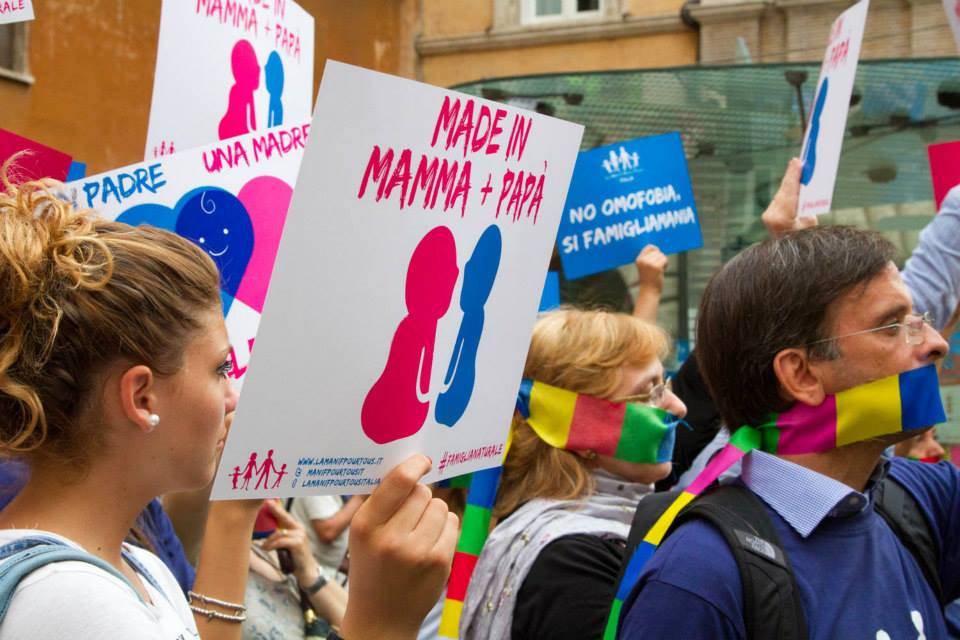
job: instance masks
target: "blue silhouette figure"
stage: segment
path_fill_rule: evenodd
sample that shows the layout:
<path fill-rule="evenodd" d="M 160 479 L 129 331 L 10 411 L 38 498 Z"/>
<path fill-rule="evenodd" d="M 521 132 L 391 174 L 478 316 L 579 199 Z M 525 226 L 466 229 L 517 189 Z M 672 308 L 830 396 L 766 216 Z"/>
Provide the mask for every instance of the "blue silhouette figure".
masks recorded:
<path fill-rule="evenodd" d="M 828 77 L 824 77 L 815 102 L 814 110 L 811 116 L 810 125 L 810 132 L 803 158 L 803 167 L 801 175 L 800 182 L 803 186 L 809 184 L 813 176 L 816 165 L 816 150 L 820 129 L 820 122 L 827 96 L 829 81 Z"/>
<path fill-rule="evenodd" d="M 469 403 L 475 383 L 477 354 L 484 323 L 484 306 L 490 294 L 499 269 L 502 245 L 501 233 L 497 225 L 490 225 L 482 233 L 470 258 L 465 265 L 460 300 L 463 317 L 444 382 L 448 388 L 437 397 L 435 415 L 437 422 L 452 427 L 461 418 Z"/>
<path fill-rule="evenodd" d="M 278 52 L 274 51 L 269 54 L 268 59 L 264 68 L 266 88 L 270 96 L 267 127 L 273 127 L 283 124 L 283 104 L 281 99 L 284 87 L 284 71 L 281 59 Z"/>
<path fill-rule="evenodd" d="M 230 300 L 235 297 L 253 250 L 254 232 L 248 213 L 237 197 L 225 190 L 213 188 L 201 188 L 184 196 L 175 228 L 176 233 L 189 239 L 212 257 L 221 274 L 221 290 L 230 296 Z"/>

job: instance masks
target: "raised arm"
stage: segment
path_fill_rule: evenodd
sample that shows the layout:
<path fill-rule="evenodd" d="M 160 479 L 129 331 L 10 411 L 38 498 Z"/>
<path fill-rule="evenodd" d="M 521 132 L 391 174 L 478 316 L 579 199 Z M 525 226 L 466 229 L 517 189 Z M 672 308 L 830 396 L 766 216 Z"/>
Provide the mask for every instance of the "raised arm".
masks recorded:
<path fill-rule="evenodd" d="M 664 273 L 668 264 L 668 258 L 655 245 L 646 245 L 636 257 L 635 262 L 638 271 L 639 285 L 639 291 L 634 306 L 633 315 L 655 324 L 657 320 L 657 311 L 662 294 L 664 283 Z"/>
<path fill-rule="evenodd" d="M 939 330 L 945 329 L 960 301 L 960 186 L 953 188 L 942 202 L 940 211 L 921 233 L 918 245 L 906 263 L 902 273 L 903 279 L 911 293 L 915 311 L 928 312 L 933 316 L 933 325 Z"/>

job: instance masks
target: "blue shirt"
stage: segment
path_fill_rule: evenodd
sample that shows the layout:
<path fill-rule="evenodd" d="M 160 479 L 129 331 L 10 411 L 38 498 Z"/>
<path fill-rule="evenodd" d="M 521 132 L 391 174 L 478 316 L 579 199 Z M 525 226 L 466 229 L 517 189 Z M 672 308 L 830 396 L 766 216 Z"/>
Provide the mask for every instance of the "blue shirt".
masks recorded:
<path fill-rule="evenodd" d="M 960 236 L 960 186 L 952 188 L 941 204 L 940 212 L 921 232 L 918 245 L 906 263 L 901 275 L 913 298 L 914 307 L 917 312 L 928 312 L 933 316 L 932 324 L 939 330 L 945 327 L 957 306 L 960 299 L 960 244 L 957 240 Z"/>
<path fill-rule="evenodd" d="M 863 494 L 812 471 L 766 454 L 753 452 L 745 461 L 742 479 L 764 501 L 795 574 L 811 638 L 862 638 L 866 639 L 945 638 L 947 634 L 940 605 L 913 557 L 870 506 L 871 487 Z M 704 521 L 693 521 L 681 526 L 663 542 L 643 571 L 624 608 L 621 638 L 637 639 L 658 638 L 747 638 L 743 618 L 742 585 L 735 561 L 721 534 Z M 932 465 L 897 459 L 880 465 L 873 478 L 878 481 L 887 470 L 916 497 L 931 525 L 932 534 L 940 552 L 940 575 L 945 596 L 950 600 L 960 594 L 960 470 L 947 463 Z"/>

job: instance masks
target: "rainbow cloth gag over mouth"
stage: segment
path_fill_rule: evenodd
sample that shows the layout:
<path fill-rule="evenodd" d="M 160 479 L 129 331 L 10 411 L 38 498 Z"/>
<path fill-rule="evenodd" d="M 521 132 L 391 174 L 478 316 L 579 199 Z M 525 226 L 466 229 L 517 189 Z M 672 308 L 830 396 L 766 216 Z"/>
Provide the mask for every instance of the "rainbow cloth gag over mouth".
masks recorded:
<path fill-rule="evenodd" d="M 634 402 L 614 402 L 552 386 L 538 381 L 524 379 L 518 397 L 518 409 L 530 426 L 544 442 L 554 447 L 574 451 L 589 451 L 634 463 L 660 463 L 672 460 L 677 421 L 662 409 Z"/>
<path fill-rule="evenodd" d="M 821 405 L 814 407 L 797 402 L 785 412 L 771 415 L 767 422 L 756 427 L 743 426 L 733 434 L 730 441 L 668 508 L 646 534 L 630 559 L 612 605 L 603 640 L 615 640 L 622 606 L 638 580 L 643 568 L 665 536 L 679 512 L 735 462 L 754 449 L 781 455 L 792 455 L 825 452 L 841 446 L 886 435 L 922 429 L 944 422 L 946 418 L 939 391 L 939 384 L 935 365 L 928 365 L 827 396 Z"/>

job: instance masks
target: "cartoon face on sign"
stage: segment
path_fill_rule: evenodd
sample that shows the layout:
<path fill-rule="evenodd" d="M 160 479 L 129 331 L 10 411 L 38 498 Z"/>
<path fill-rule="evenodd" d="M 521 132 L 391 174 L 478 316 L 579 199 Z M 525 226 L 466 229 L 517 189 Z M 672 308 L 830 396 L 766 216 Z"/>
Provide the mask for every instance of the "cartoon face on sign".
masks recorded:
<path fill-rule="evenodd" d="M 176 225 L 176 232 L 189 239 L 211 256 L 221 272 L 221 288 L 232 296 L 236 295 L 252 252 L 254 242 L 253 227 L 246 209 L 237 197 L 224 190 L 213 189 L 198 192 L 182 206 Z"/>
<path fill-rule="evenodd" d="M 147 224 L 175 232 L 191 240 L 210 255 L 220 270 L 225 315 L 229 313 L 234 298 L 260 314 L 279 245 L 281 234 L 293 189 L 286 183 L 274 176 L 261 176 L 252 179 L 241 188 L 236 196 L 222 189 L 210 186 L 200 187 L 184 194 L 173 208 L 153 203 L 134 206 L 122 213 L 116 220 L 132 225 Z"/>
<path fill-rule="evenodd" d="M 447 227 L 436 227 L 424 237 L 413 252 L 406 276 L 406 298 L 408 313 L 401 321 L 394 335 L 383 372 L 365 397 L 361 412 L 361 422 L 365 434 L 376 443 L 383 444 L 413 435 L 421 429 L 429 412 L 430 381 L 438 321 L 447 313 L 459 273 L 454 237 Z M 451 427 L 462 417 L 471 397 L 474 385 L 477 353 L 484 325 L 484 304 L 489 296 L 499 270 L 502 242 L 500 230 L 493 224 L 484 231 L 465 267 L 460 302 L 463 318 L 444 380 L 446 388 L 436 400 L 436 420 Z"/>

